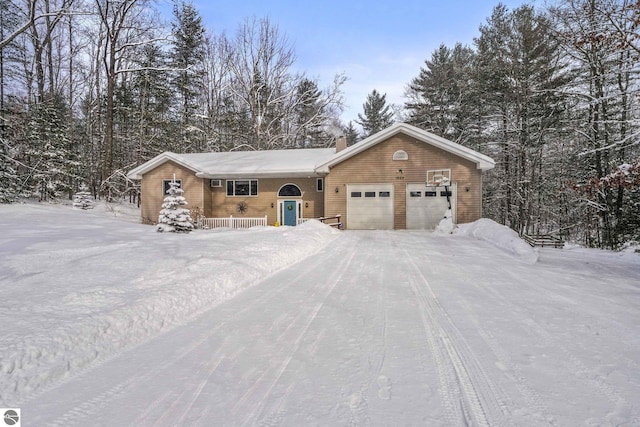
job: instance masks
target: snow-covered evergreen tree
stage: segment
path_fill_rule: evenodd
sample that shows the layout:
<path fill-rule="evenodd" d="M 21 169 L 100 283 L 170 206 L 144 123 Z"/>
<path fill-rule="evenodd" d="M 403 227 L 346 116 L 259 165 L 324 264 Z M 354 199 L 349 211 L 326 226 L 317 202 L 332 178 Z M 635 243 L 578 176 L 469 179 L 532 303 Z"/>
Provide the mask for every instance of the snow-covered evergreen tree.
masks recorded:
<path fill-rule="evenodd" d="M 34 170 L 29 180 L 34 190 L 38 193 L 41 200 L 60 197 L 71 190 L 70 177 L 74 175 L 76 169 L 79 165 L 69 148 L 70 144 L 68 127 L 63 118 L 65 106 L 59 100 L 55 99 L 38 105 L 31 112 L 31 117 L 27 125 L 28 146 L 26 153 Z"/>
<path fill-rule="evenodd" d="M 90 192 L 86 191 L 80 191 L 74 195 L 73 202 L 73 206 L 84 210 L 93 209 L 93 204 L 94 200 L 93 196 Z"/>
<path fill-rule="evenodd" d="M 193 222 L 189 210 L 181 207 L 187 205 L 186 199 L 182 196 L 183 191 L 179 184 L 175 179 L 169 183 L 170 187 L 162 205 L 162 209 L 159 214 L 157 231 L 162 232 L 166 231 L 173 232 L 190 232 L 194 227 Z"/>
<path fill-rule="evenodd" d="M 13 166 L 7 153 L 8 149 L 4 141 L 0 140 L 0 203 L 11 203 L 18 197 L 18 177 L 16 171 Z"/>

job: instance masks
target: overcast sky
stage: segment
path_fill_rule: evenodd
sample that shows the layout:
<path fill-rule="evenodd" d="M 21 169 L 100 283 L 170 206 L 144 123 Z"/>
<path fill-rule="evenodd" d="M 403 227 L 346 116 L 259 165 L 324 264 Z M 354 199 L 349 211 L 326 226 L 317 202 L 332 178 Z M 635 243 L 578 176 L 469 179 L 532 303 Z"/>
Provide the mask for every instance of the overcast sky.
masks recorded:
<path fill-rule="evenodd" d="M 343 73 L 350 79 L 342 86 L 347 107 L 341 118 L 345 123 L 356 119 L 368 94 L 374 89 L 387 94 L 387 102 L 403 105 L 405 87 L 419 72 L 425 61 L 441 43 L 452 46 L 457 42 L 471 45 L 481 23 L 486 22 L 498 0 L 427 0 L 378 1 L 342 0 L 241 0 L 237 2 L 217 0 L 192 0 L 202 15 L 206 28 L 217 34 L 224 32 L 231 36 L 246 18 L 259 18 L 268 17 L 293 44 L 297 57 L 296 67 L 310 77 L 319 79 L 320 88 L 328 87 L 336 74 Z M 513 9 L 524 3 L 539 5 L 539 1 L 503 0 L 502 3 Z"/>

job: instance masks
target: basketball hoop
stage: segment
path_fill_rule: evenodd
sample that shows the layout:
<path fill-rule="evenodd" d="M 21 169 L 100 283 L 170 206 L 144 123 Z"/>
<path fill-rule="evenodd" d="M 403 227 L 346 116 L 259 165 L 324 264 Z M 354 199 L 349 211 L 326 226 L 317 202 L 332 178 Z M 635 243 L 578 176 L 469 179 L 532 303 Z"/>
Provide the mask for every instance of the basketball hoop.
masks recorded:
<path fill-rule="evenodd" d="M 428 187 L 432 187 L 449 186 L 451 182 L 450 175 L 451 177 L 451 172 L 448 168 L 444 170 L 428 170 L 426 174 L 426 180 L 425 185 Z"/>
<path fill-rule="evenodd" d="M 429 186 L 433 186 L 437 187 L 440 186 L 445 186 L 449 185 L 449 180 L 446 176 L 442 175 L 433 175 L 431 179 L 432 180 L 427 181 L 426 185 Z"/>

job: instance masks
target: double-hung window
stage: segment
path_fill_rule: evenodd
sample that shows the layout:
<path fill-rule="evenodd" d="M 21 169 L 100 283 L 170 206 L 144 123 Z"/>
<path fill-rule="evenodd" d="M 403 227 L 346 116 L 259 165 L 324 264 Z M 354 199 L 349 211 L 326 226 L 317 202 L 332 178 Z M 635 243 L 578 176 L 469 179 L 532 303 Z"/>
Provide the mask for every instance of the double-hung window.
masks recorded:
<path fill-rule="evenodd" d="M 226 193 L 228 197 L 243 196 L 258 196 L 258 180 L 226 180 Z"/>

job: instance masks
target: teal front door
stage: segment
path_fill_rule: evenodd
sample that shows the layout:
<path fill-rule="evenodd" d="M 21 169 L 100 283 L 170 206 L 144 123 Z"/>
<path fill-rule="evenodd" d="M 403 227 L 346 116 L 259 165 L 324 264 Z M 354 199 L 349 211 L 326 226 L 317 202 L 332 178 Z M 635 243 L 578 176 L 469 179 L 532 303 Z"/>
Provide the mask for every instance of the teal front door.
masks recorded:
<path fill-rule="evenodd" d="M 283 225 L 291 226 L 295 226 L 297 221 L 296 209 L 297 205 L 296 200 L 292 201 L 284 201 L 283 204 L 284 217 L 283 221 Z"/>

